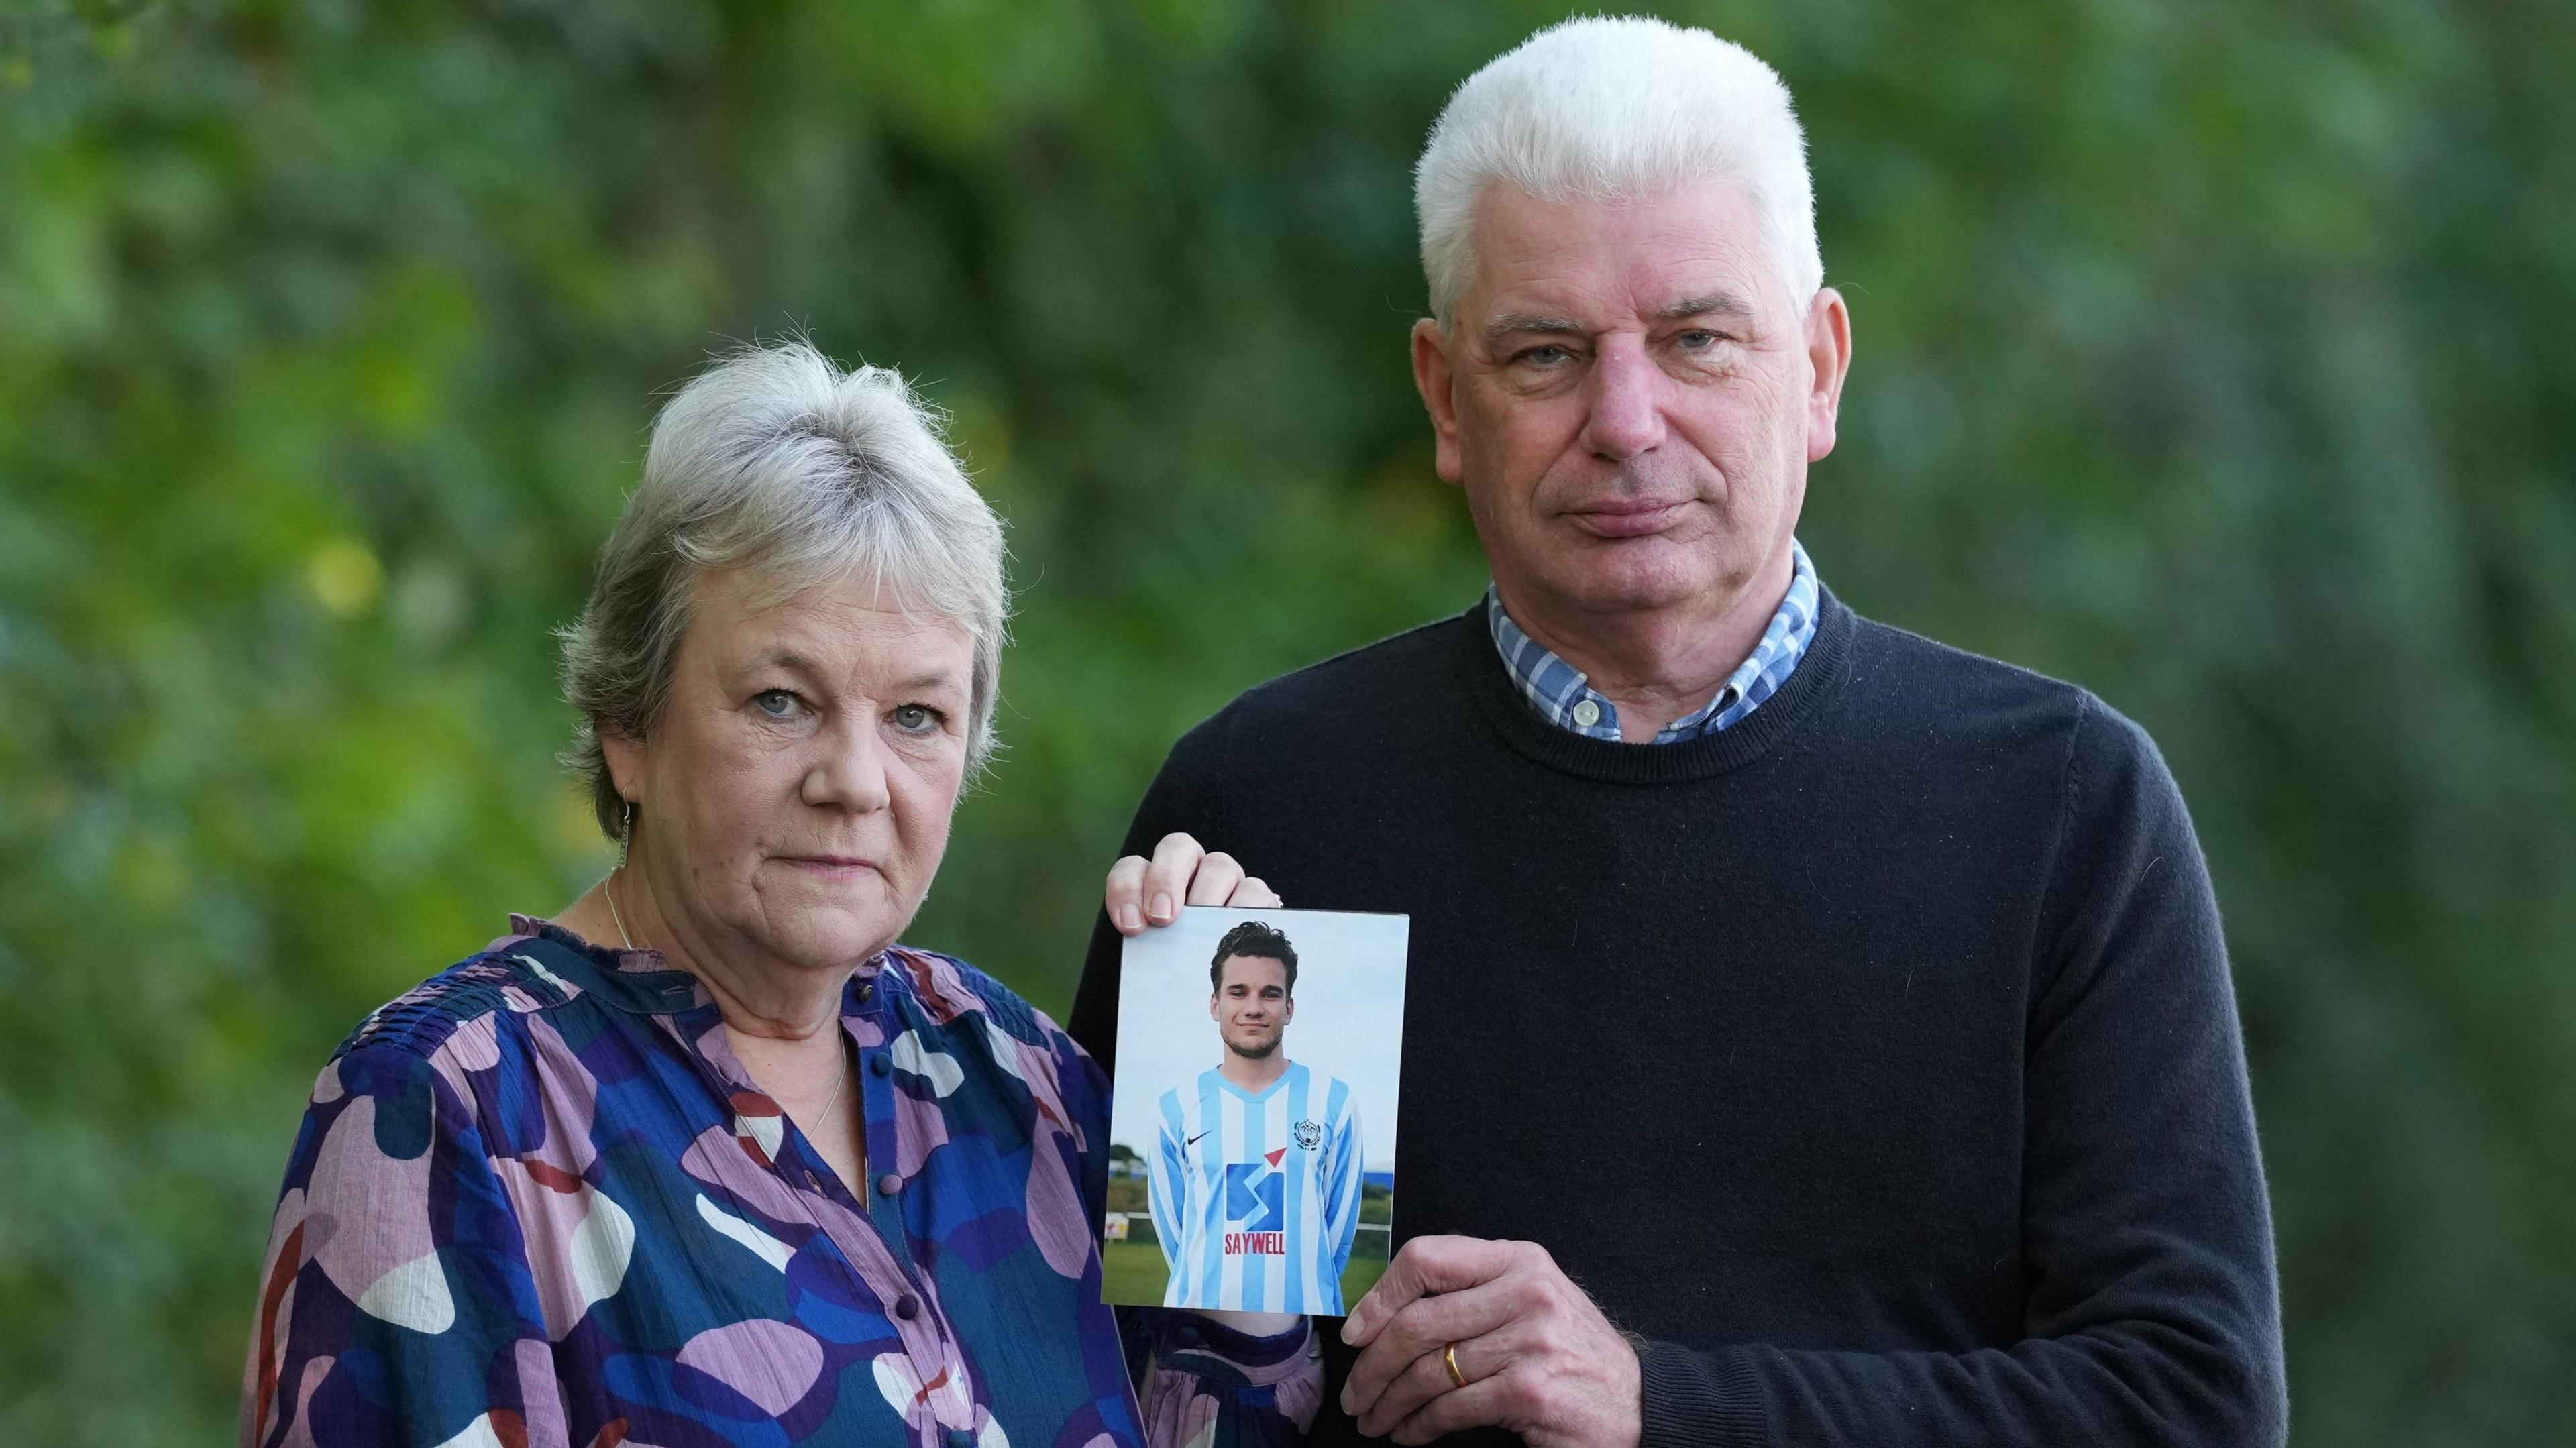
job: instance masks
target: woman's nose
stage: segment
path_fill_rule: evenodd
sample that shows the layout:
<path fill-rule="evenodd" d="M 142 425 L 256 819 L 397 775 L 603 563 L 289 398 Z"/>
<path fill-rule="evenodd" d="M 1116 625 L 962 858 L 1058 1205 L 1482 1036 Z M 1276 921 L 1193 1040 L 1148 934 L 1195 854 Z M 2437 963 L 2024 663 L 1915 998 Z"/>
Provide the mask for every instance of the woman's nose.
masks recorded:
<path fill-rule="evenodd" d="M 872 728 L 832 729 L 822 736 L 829 747 L 806 772 L 801 795 L 807 805 L 838 808 L 854 813 L 868 813 L 885 807 L 891 801 L 885 745 Z"/>

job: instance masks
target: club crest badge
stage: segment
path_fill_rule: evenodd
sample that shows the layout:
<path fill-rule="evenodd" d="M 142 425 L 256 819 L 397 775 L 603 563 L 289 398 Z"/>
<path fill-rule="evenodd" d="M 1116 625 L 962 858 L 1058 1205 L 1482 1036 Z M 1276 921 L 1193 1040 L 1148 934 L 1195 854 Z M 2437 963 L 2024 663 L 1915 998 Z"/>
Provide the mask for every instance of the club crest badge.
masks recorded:
<path fill-rule="evenodd" d="M 1319 1123 L 1312 1120 L 1301 1120 L 1293 1124 L 1292 1132 L 1296 1143 L 1301 1149 L 1313 1150 L 1319 1146 L 1323 1138 L 1323 1130 Z"/>

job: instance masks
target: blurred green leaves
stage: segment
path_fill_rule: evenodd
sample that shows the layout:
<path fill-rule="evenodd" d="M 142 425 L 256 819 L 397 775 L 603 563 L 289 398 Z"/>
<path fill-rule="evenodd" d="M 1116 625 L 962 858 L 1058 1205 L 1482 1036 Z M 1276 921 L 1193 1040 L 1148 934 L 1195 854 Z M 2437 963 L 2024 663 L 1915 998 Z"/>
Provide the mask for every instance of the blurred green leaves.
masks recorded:
<path fill-rule="evenodd" d="M 260 1241 L 303 1090 L 335 1040 L 372 1005 L 593 879 L 606 852 L 551 760 L 571 722 L 554 695 L 550 630 L 572 616 L 659 397 L 728 340 L 803 328 L 838 359 L 893 364 L 924 383 L 1013 527 L 1019 642 L 1005 664 L 1001 764 L 971 801 L 915 938 L 977 959 L 1053 1010 L 1067 1001 L 1101 868 L 1169 740 L 1245 685 L 1469 602 L 1482 567 L 1455 497 L 1433 478 L 1402 343 L 1419 303 L 1408 168 L 1447 89 L 1561 7 L 956 0 L 911 4 L 41 0 L 0 13 L 0 1441 L 69 1444 L 199 1443 L 228 1432 Z M 2522 1445 L 2576 1419 L 2576 470 L 2576 129 L 2560 74 L 2576 25 L 2562 10 L 2381 0 L 1870 6 L 1840 0 L 1672 7 L 1764 53 L 1791 81 L 1810 131 L 1829 278 L 1852 297 L 1859 346 L 1839 451 L 1813 474 L 1804 535 L 1830 585 L 1876 616 L 2084 682 L 2151 727 L 2191 797 L 2228 911 L 2280 1224 L 2299 1442 Z"/>

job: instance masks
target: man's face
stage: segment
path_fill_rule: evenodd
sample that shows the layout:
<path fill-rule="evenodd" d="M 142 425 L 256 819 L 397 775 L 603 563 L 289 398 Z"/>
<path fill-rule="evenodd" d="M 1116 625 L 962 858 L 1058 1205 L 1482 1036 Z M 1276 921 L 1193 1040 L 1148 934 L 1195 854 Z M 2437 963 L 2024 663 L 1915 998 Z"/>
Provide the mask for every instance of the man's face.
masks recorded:
<path fill-rule="evenodd" d="M 1474 280 L 1445 333 L 1429 319 L 1415 328 L 1415 373 L 1436 427 L 1440 475 L 1462 487 L 1503 593 L 1560 617 L 1730 602 L 1757 584 L 1785 583 L 1789 541 L 1802 503 L 1807 464 L 1830 451 L 1850 331 L 1840 297 L 1825 290 L 1803 316 L 1794 314 L 1744 191 L 1713 182 L 1638 201 L 1547 204 L 1504 184 L 1489 189 L 1476 214 Z"/>
<path fill-rule="evenodd" d="M 1222 965 L 1218 988 L 1211 1000 L 1210 1013 L 1229 1052 L 1251 1059 L 1265 1058 L 1276 1052 L 1295 1010 L 1288 992 L 1284 962 L 1261 956 L 1230 956 Z"/>

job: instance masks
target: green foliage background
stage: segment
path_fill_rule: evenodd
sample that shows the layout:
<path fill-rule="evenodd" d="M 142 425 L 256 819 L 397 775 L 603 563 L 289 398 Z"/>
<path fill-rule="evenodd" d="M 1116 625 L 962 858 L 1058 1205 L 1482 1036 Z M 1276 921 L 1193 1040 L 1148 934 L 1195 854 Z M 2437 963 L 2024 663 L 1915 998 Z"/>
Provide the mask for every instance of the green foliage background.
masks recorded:
<path fill-rule="evenodd" d="M 228 1435 L 259 1247 L 303 1091 L 333 1043 L 370 1006 L 594 878 L 605 854 L 550 760 L 570 722 L 552 687 L 549 630 L 572 616 L 658 398 L 725 340 L 805 327 L 834 356 L 894 364 L 925 381 L 1012 527 L 1022 615 L 1004 674 L 1007 757 L 965 815 L 916 938 L 976 958 L 1052 1009 L 1067 1002 L 1097 881 L 1137 793 L 1174 735 L 1255 680 L 1464 605 L 1483 577 L 1458 501 L 1432 477 L 1402 342 L 1419 302 L 1407 168 L 1447 88 L 1559 8 L 1308 0 L 628 0 L 11 0 L 0 11 L 0 1442 L 57 1445 L 202 1444 Z M 1865 612 L 2088 684 L 2156 733 L 2192 800 L 2229 916 L 2278 1219 L 2299 1443 L 2528 1445 L 2576 1441 L 2576 454 L 2575 12 L 2557 5 L 2380 0 L 2007 0 L 1969 5 L 1745 0 L 1673 8 L 1765 54 L 1793 84 L 1812 135 L 1829 278 L 1851 295 L 1859 342 L 1841 449 L 1816 471 L 1804 534 L 1827 580 Z"/>

